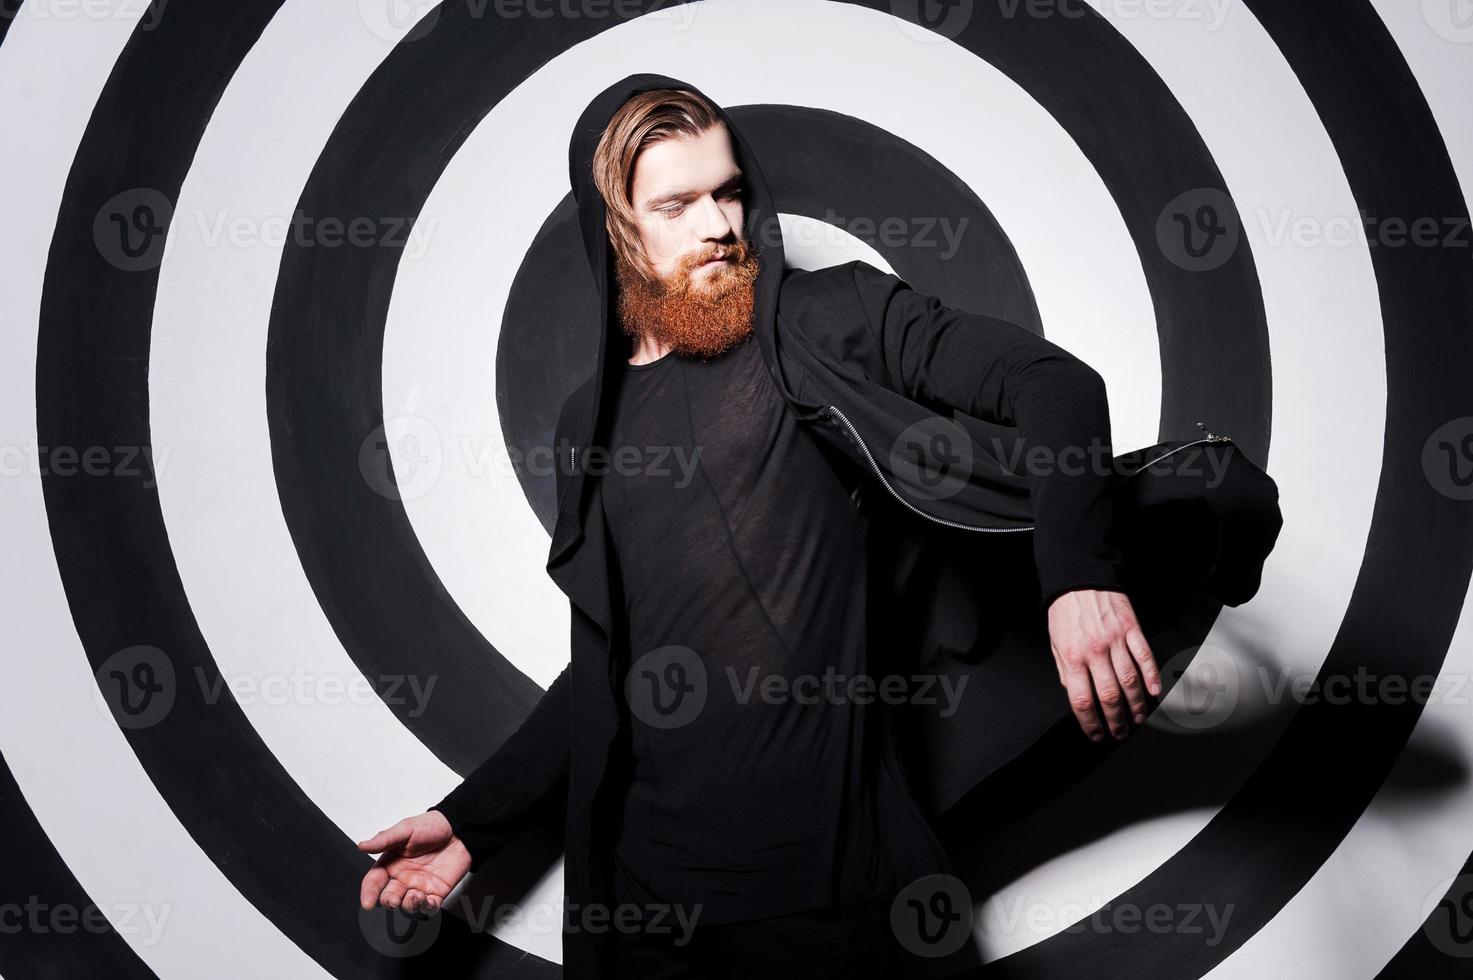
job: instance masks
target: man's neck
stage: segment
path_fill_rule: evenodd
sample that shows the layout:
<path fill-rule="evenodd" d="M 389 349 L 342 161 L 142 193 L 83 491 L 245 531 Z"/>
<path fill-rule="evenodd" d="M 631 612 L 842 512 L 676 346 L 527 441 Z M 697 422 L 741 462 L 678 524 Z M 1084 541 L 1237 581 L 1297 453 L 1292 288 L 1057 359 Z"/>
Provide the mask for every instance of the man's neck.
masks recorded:
<path fill-rule="evenodd" d="M 671 349 L 670 345 L 654 340 L 647 336 L 640 336 L 634 346 L 633 353 L 629 360 L 630 364 L 637 365 L 650 363 L 670 353 Z"/>

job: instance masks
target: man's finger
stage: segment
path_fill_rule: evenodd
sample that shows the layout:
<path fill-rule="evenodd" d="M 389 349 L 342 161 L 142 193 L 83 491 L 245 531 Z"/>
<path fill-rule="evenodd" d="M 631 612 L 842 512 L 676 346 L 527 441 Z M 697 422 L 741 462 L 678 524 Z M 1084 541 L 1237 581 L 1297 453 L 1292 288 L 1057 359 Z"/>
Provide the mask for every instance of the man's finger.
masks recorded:
<path fill-rule="evenodd" d="M 426 894 L 433 890 L 442 888 L 448 891 L 452 884 L 445 881 L 431 871 L 416 867 L 407 867 L 395 871 L 392 876 L 398 881 L 402 882 L 409 892 L 418 891 Z"/>
<path fill-rule="evenodd" d="M 358 842 L 357 847 L 366 853 L 376 853 L 402 844 L 410 838 L 410 831 L 403 820 L 391 827 L 381 831 L 365 841 Z"/>
<path fill-rule="evenodd" d="M 1098 741 L 1104 737 L 1103 728 L 1095 712 L 1095 699 L 1088 672 L 1082 669 L 1077 669 L 1066 672 L 1066 686 L 1070 708 L 1085 734 L 1093 740 Z"/>
<path fill-rule="evenodd" d="M 1144 722 L 1146 710 L 1145 694 L 1140 671 L 1132 658 L 1126 643 L 1123 639 L 1113 644 L 1111 648 L 1111 660 L 1120 688 L 1124 694 L 1132 720 L 1139 724 Z"/>
<path fill-rule="evenodd" d="M 1101 711 L 1112 734 L 1117 739 L 1124 738 L 1129 729 L 1126 713 L 1127 706 L 1115 676 L 1112 662 L 1108 657 L 1091 657 L 1088 664 Z"/>
<path fill-rule="evenodd" d="M 403 883 L 396 878 L 390 880 L 381 893 L 378 903 L 387 908 L 394 909 L 400 908 L 407 889 Z"/>
<path fill-rule="evenodd" d="M 1159 668 L 1142 630 L 1138 625 L 1129 629 L 1126 634 L 1127 645 L 1144 678 L 1146 686 L 1152 696 L 1160 698 L 1162 687 Z"/>
<path fill-rule="evenodd" d="M 360 906 L 365 910 L 371 910 L 377 902 L 382 889 L 389 879 L 388 871 L 376 866 L 365 875 L 360 887 Z"/>

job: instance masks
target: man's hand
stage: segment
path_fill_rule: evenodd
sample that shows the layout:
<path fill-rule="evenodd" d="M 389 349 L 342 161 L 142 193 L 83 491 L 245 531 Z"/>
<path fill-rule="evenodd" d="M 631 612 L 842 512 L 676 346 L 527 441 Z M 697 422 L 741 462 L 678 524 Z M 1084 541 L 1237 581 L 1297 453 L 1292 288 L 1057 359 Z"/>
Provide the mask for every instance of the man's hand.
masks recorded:
<path fill-rule="evenodd" d="M 451 891 L 469 871 L 472 861 L 471 855 L 459 838 L 454 836 L 449 821 L 438 810 L 431 810 L 402 820 L 356 846 L 367 854 L 383 852 L 363 880 L 360 891 L 360 907 L 368 911 L 377 904 L 410 912 L 437 911 Z"/>
<path fill-rule="evenodd" d="M 1081 589 L 1058 596 L 1048 608 L 1048 624 L 1051 646 L 1062 685 L 1067 689 L 1070 706 L 1085 733 L 1096 742 L 1103 738 L 1102 727 L 1094 709 L 1096 697 L 1114 738 L 1123 739 L 1129 734 L 1129 718 L 1143 724 L 1147 708 L 1141 680 L 1152 696 L 1160 697 L 1161 687 L 1159 671 L 1128 598 L 1121 592 Z"/>

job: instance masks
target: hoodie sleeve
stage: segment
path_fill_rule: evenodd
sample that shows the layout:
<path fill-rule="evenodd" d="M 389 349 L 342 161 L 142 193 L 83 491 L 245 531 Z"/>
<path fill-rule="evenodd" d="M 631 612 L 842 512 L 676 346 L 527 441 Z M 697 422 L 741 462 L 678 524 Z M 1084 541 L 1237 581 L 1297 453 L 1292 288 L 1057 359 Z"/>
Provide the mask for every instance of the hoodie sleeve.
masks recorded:
<path fill-rule="evenodd" d="M 859 262 L 853 264 L 855 287 L 892 388 L 923 403 L 942 403 L 974 417 L 1016 427 L 1031 452 L 1045 446 L 1056 465 L 1030 469 L 1026 475 L 1035 518 L 1034 551 L 1044 607 L 1066 592 L 1082 588 L 1124 591 L 1120 553 L 1107 540 L 1112 514 L 1108 475 L 1095 461 L 1110 458 L 1110 423 L 1105 385 L 1098 372 L 1062 348 L 1010 321 L 947 307 L 936 298 L 917 292 L 900 278 Z"/>
<path fill-rule="evenodd" d="M 462 781 L 460 785 L 427 810 L 440 810 L 472 856 L 472 870 L 477 870 L 510 839 L 534 823 L 556 823 L 562 818 L 569 764 L 570 695 L 570 667 L 565 667 L 520 727 L 496 751 Z"/>

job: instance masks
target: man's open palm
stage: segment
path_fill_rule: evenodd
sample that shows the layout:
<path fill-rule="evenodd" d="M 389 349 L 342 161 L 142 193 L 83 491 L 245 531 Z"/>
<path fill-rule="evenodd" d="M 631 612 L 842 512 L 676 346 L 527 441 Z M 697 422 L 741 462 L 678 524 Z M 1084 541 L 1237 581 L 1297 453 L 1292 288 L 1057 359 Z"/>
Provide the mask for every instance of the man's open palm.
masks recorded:
<path fill-rule="evenodd" d="M 1102 739 L 1104 725 L 1117 740 L 1127 737 L 1131 720 L 1144 723 L 1148 707 L 1145 695 L 1160 696 L 1161 684 L 1159 669 L 1128 598 L 1121 592 L 1081 589 L 1060 595 L 1048 608 L 1048 629 L 1061 685 L 1067 689 L 1070 706 L 1084 732 L 1094 740 Z M 1095 711 L 1096 699 L 1105 725 Z"/>
<path fill-rule="evenodd" d="M 454 834 L 447 819 L 435 809 L 402 820 L 356 846 L 367 854 L 382 853 L 363 880 L 360 892 L 360 907 L 369 911 L 376 904 L 409 912 L 436 911 L 470 869 L 472 858 L 465 846 Z"/>

